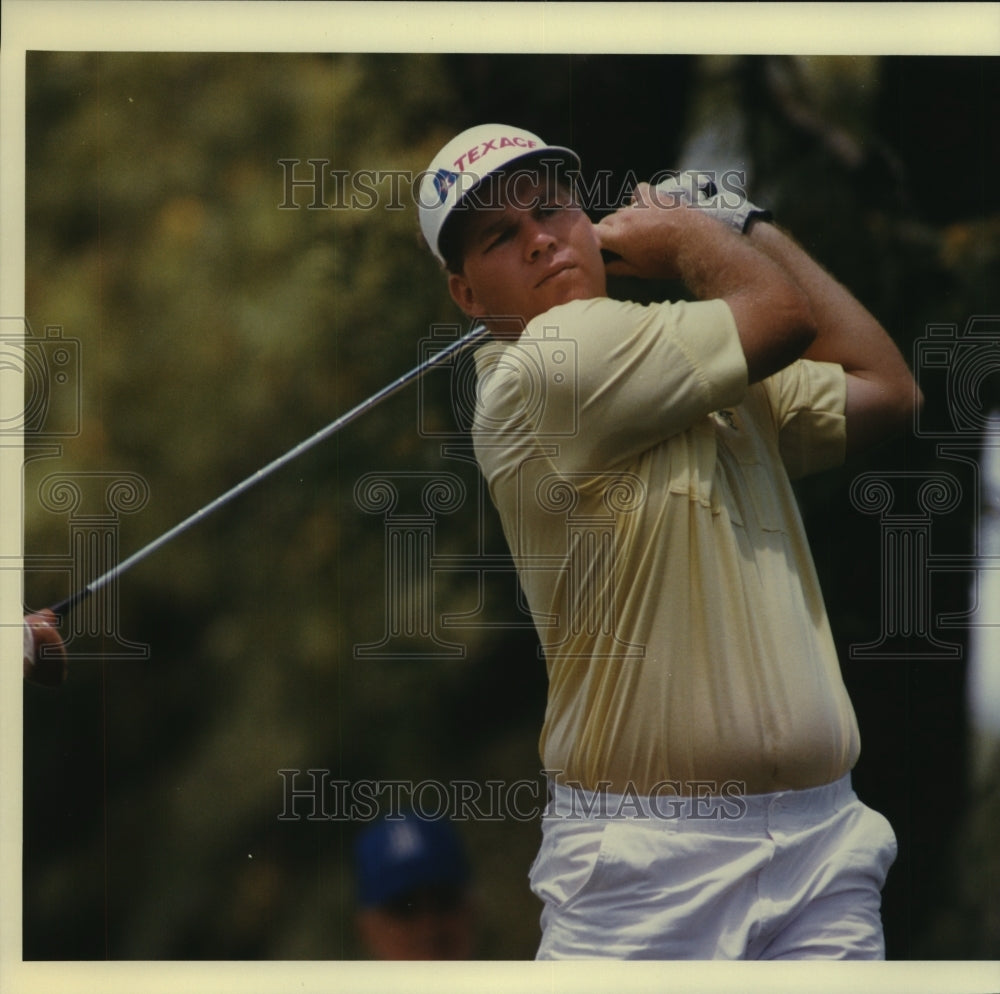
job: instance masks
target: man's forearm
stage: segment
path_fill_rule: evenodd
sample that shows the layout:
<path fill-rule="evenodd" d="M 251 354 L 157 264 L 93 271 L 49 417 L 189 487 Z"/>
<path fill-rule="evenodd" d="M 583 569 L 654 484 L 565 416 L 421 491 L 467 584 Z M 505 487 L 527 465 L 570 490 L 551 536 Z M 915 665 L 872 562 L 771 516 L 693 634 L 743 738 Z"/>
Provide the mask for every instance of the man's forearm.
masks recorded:
<path fill-rule="evenodd" d="M 808 295 L 787 267 L 752 242 L 723 225 L 705 218 L 708 223 L 695 228 L 682 242 L 675 258 L 680 277 L 699 299 L 722 298 L 729 304 L 737 325 L 747 362 L 750 383 L 764 379 L 804 355 L 818 332 Z"/>
<path fill-rule="evenodd" d="M 872 314 L 841 284 L 801 248 L 793 239 L 774 224 L 754 220 L 746 236 L 752 244 L 781 266 L 796 282 L 806 295 L 812 309 L 817 331 L 816 337 L 804 354 L 805 358 L 839 363 L 849 373 L 881 372 L 888 376 L 898 376 L 908 381 L 910 377 L 905 361 L 889 335 Z"/>
<path fill-rule="evenodd" d="M 746 359 L 750 383 L 771 375 L 799 357 L 816 335 L 808 298 L 790 273 L 741 235 L 701 211 L 685 205 L 664 206 L 649 198 L 649 188 L 642 183 L 636 190 L 636 204 L 607 217 L 596 226 L 603 248 L 621 257 L 608 265 L 608 273 L 653 278 L 680 278 L 699 299 L 723 299 L 728 305 L 733 315 Z"/>
<path fill-rule="evenodd" d="M 848 375 L 849 449 L 863 448 L 904 427 L 921 398 L 904 357 L 880 322 L 840 283 L 812 258 L 788 235 L 771 223 L 758 220 L 752 223 L 746 236 L 750 242 L 780 266 L 804 292 L 812 309 L 817 335 L 802 358 L 839 363 Z"/>

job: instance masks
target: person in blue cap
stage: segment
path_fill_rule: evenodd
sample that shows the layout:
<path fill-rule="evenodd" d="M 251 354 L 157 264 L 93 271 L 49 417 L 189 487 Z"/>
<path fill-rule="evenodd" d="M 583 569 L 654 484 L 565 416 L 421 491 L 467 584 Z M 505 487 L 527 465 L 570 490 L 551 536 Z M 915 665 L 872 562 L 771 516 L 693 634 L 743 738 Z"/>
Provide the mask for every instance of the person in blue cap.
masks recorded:
<path fill-rule="evenodd" d="M 386 818 L 368 827 L 356 840 L 355 853 L 359 936 L 367 954 L 377 960 L 460 960 L 473 958 L 476 941 L 475 917 L 470 894 L 470 870 L 464 847 L 453 825 L 445 819 L 431 820 L 410 813 Z"/>

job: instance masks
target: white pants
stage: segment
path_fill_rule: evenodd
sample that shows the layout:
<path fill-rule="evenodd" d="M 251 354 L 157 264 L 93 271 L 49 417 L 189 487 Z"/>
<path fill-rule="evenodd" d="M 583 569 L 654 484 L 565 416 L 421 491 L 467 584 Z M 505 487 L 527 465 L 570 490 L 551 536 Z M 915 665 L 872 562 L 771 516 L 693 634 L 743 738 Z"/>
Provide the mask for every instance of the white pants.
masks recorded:
<path fill-rule="evenodd" d="M 542 820 L 543 842 L 530 873 L 531 889 L 544 901 L 539 959 L 883 959 L 885 954 L 881 914 L 881 890 L 896 855 L 896 838 L 886 818 L 858 801 L 848 776 L 830 785 L 806 790 L 709 799 L 640 798 L 630 795 L 596 795 L 552 783 L 549 805 Z"/>

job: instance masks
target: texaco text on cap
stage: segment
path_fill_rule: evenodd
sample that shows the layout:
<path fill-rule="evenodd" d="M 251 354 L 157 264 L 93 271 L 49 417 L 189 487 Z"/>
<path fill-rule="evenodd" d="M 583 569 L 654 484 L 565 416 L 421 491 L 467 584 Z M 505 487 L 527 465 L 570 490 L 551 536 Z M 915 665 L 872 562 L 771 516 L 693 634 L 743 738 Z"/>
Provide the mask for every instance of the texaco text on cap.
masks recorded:
<path fill-rule="evenodd" d="M 523 158 L 546 154 L 578 170 L 581 163 L 576 153 L 565 147 L 548 145 L 538 136 L 523 129 L 501 124 L 486 124 L 467 129 L 448 142 L 436 155 L 423 175 L 418 196 L 418 207 L 421 230 L 429 246 L 440 262 L 445 263 L 439 242 L 442 228 L 458 203 L 487 176 Z"/>

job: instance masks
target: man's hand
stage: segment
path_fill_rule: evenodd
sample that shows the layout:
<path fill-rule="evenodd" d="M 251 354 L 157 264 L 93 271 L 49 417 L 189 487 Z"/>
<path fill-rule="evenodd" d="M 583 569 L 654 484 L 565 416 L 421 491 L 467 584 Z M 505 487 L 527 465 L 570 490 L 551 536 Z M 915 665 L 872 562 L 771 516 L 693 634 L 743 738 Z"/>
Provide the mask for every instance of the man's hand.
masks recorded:
<path fill-rule="evenodd" d="M 678 193 L 656 192 L 645 182 L 635 188 L 631 204 L 602 219 L 596 226 L 602 249 L 613 257 L 607 266 L 607 272 L 614 276 L 629 276 L 647 279 L 673 279 L 682 277 L 677 258 L 684 232 L 695 211 Z"/>
<path fill-rule="evenodd" d="M 58 686 L 64 681 L 67 674 L 68 662 L 64 644 L 57 628 L 58 620 L 56 616 L 51 610 L 46 609 L 24 617 L 24 678 L 34 683 L 46 686 Z"/>
<path fill-rule="evenodd" d="M 605 218 L 595 226 L 603 250 L 617 257 L 607 263 L 607 273 L 651 279 L 680 278 L 698 300 L 720 299 L 726 302 L 732 313 L 747 363 L 748 382 L 755 382 L 775 373 L 799 357 L 814 339 L 816 331 L 808 299 L 794 280 L 774 261 L 731 226 L 710 216 L 705 210 L 685 203 L 679 195 L 652 191 L 648 184 L 637 185 L 632 204 Z"/>

